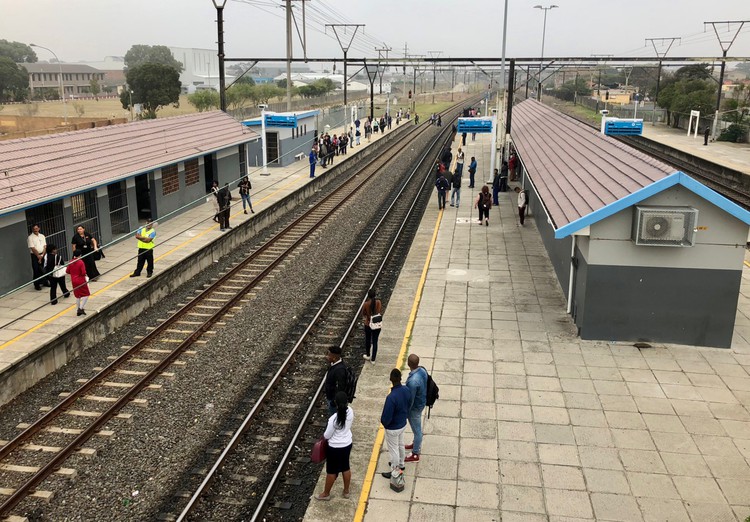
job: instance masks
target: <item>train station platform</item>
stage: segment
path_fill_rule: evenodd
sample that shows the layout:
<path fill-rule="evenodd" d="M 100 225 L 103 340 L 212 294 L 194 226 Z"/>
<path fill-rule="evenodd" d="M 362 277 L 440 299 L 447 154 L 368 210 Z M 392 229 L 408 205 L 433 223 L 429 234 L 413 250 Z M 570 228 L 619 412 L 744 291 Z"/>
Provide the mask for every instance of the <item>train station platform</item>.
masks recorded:
<path fill-rule="evenodd" d="M 709 141 L 708 145 L 703 145 L 704 139 L 700 134 L 696 137 L 688 136 L 685 130 L 677 129 L 661 124 L 654 126 L 644 121 L 643 132 L 644 137 L 703 159 L 736 170 L 750 176 L 750 144 L 744 143 L 734 143 L 718 141 Z"/>
<path fill-rule="evenodd" d="M 194 258 L 197 254 L 249 222 L 259 228 L 268 224 L 271 210 L 293 193 L 300 193 L 311 182 L 308 158 L 304 157 L 289 166 L 268 168 L 269 176 L 262 175 L 262 168 L 250 168 L 249 173 L 253 188 L 250 194 L 255 214 L 244 214 L 238 190 L 233 187 L 233 203 L 230 224 L 236 229 L 227 233 L 219 231 L 219 225 L 212 220 L 214 213 L 213 204 L 207 201 L 157 224 L 154 278 L 147 279 L 145 273 L 139 278 L 129 278 L 135 267 L 137 250 L 136 241 L 131 235 L 113 244 L 103 246 L 106 258 L 96 263 L 102 276 L 89 284 L 91 296 L 86 306 L 86 317 L 76 317 L 76 298 L 63 299 L 58 292 L 59 301 L 55 307 L 50 305 L 48 288 L 36 292 L 31 284 L 20 290 L 0 298 L 0 404 L 4 403 L 65 363 L 63 359 L 86 348 L 83 343 L 95 342 L 90 338 L 76 343 L 72 341 L 44 356 L 40 355 L 52 344 L 67 336 L 71 337 L 76 328 L 117 304 L 132 293 L 143 291 L 147 286 L 164 288 L 174 283 L 163 278 L 165 272 Z M 334 167 L 349 157 L 356 156 L 370 145 L 411 122 L 406 122 L 386 133 L 373 134 L 371 141 L 362 139 L 360 146 L 350 147 L 347 156 L 335 156 Z M 78 335 L 81 339 L 85 336 L 106 336 L 112 329 L 113 319 L 108 322 Z M 317 166 L 316 179 L 332 169 Z M 69 277 L 66 284 L 71 289 Z"/>
<path fill-rule="evenodd" d="M 515 193 L 500 193 L 500 206 L 492 208 L 489 228 L 478 224 L 473 204 L 481 182 L 473 192 L 464 185 L 461 206 L 438 211 L 435 196 L 429 205 L 385 313 L 377 364 L 364 366 L 353 408 L 355 412 L 351 497 L 343 500 L 341 479 L 334 485 L 331 502 L 311 500 L 304 521 L 378 521 L 523 522 L 598 520 L 743 522 L 750 512 L 750 270 L 745 268 L 732 349 L 718 349 L 658 344 L 640 349 L 628 343 L 580 340 L 537 229 L 530 218 L 522 228 L 518 223 Z M 406 464 L 406 490 L 396 494 L 380 473 L 390 469 L 379 415 L 390 386 L 387 375 L 395 365 L 407 373 L 406 356 L 416 353 L 441 389 L 430 419 L 423 418 L 424 440 L 420 462 Z M 476 155 L 480 166 L 489 164 L 489 136 L 479 136 L 465 148 L 467 157 Z M 315 493 L 323 489 L 324 470 Z M 405 442 L 413 440 L 408 427 Z"/>

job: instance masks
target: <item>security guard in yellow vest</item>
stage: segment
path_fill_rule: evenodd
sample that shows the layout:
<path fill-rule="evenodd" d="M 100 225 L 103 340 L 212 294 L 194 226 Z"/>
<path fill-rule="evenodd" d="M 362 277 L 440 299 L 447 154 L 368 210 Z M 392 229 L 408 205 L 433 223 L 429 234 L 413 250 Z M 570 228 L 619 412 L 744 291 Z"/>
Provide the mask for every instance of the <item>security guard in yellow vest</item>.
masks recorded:
<path fill-rule="evenodd" d="M 138 247 L 137 266 L 135 272 L 129 277 L 139 277 L 143 268 L 147 262 L 147 277 L 153 276 L 154 263 L 153 250 L 155 245 L 154 241 L 156 234 L 154 222 L 150 222 L 137 230 L 135 237 L 138 241 Z"/>

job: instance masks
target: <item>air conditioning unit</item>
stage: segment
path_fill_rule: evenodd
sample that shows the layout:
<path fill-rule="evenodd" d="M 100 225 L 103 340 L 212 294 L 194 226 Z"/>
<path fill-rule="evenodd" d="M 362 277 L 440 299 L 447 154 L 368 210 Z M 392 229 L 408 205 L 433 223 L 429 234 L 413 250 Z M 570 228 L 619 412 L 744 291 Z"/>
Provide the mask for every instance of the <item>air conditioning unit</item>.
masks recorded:
<path fill-rule="evenodd" d="M 635 206 L 632 238 L 636 245 L 655 246 L 689 247 L 694 245 L 698 214 L 698 210 L 690 207 L 661 207 Z"/>

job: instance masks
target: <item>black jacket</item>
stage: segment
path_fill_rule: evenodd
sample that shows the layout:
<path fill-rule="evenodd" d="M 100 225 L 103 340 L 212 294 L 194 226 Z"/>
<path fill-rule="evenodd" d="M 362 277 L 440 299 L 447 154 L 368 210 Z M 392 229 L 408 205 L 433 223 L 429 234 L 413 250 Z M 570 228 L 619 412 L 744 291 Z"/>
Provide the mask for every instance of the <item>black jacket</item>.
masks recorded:
<path fill-rule="evenodd" d="M 345 363 L 342 361 L 331 366 L 329 366 L 326 376 L 325 387 L 325 391 L 326 399 L 331 401 L 334 400 L 335 396 L 338 391 L 346 391 L 346 368 Z"/>
<path fill-rule="evenodd" d="M 59 253 L 54 255 L 50 254 L 45 254 L 45 264 L 43 268 L 43 272 L 48 275 L 52 277 L 52 273 L 59 264 L 64 264 L 62 256 Z"/>

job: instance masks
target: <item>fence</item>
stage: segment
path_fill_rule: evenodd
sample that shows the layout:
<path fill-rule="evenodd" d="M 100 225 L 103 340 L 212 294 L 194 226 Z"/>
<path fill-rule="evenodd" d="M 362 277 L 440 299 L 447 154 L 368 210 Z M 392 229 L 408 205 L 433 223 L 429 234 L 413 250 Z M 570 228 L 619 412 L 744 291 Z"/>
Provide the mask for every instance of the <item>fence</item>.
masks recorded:
<path fill-rule="evenodd" d="M 307 110 L 314 108 L 337 105 L 343 105 L 343 93 L 337 93 L 318 97 L 293 99 L 291 105 L 291 111 L 296 111 Z M 260 116 L 261 110 L 256 106 L 252 106 L 235 109 L 231 109 L 227 112 L 236 119 L 240 121 L 246 119 Z M 366 91 L 356 91 L 352 93 L 348 93 L 347 102 L 350 104 L 357 101 L 368 99 L 369 95 Z M 267 111 L 280 112 L 287 112 L 287 106 L 286 101 L 268 103 Z"/>

